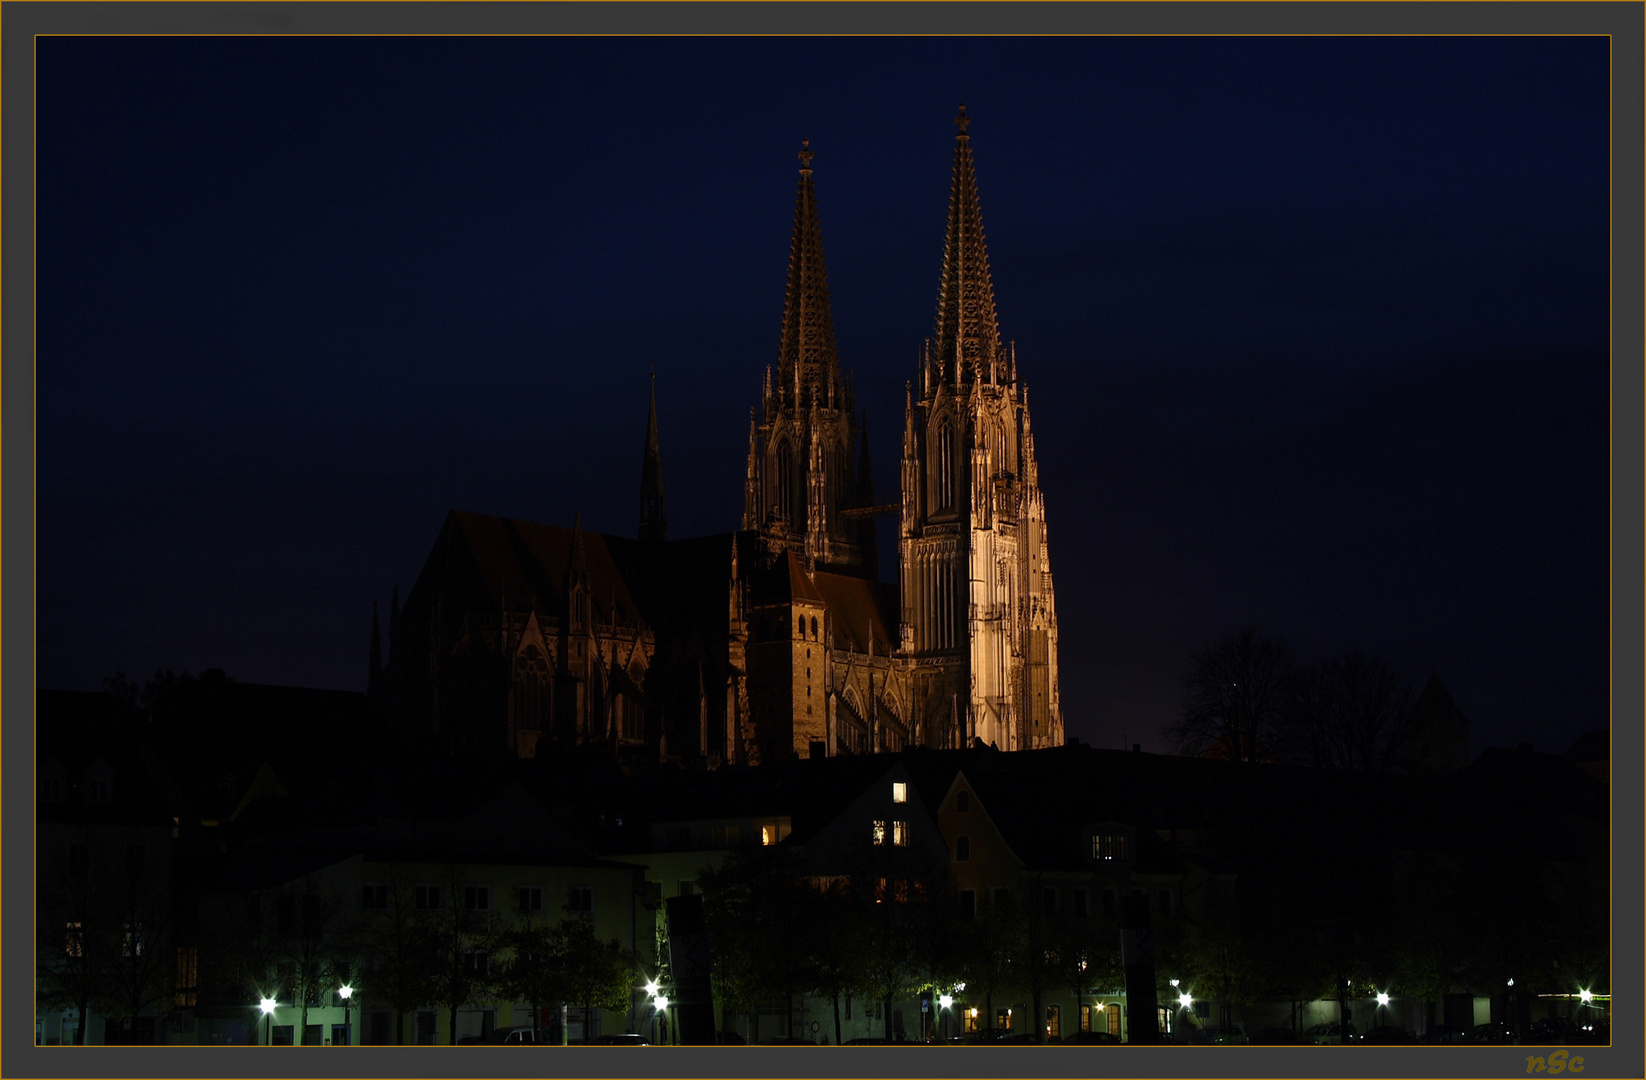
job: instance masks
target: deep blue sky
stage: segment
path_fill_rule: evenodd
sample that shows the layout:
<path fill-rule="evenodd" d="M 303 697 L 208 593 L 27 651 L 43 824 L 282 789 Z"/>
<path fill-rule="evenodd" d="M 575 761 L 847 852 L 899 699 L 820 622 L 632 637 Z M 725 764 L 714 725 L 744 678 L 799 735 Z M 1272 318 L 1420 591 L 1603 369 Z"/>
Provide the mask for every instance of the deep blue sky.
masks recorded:
<path fill-rule="evenodd" d="M 1049 511 L 1068 731 L 1096 744 L 1160 746 L 1189 654 L 1247 622 L 1287 639 L 1304 659 L 1358 648 L 1385 656 L 1417 686 L 1437 672 L 1474 723 L 1475 748 L 1527 741 L 1551 751 L 1608 720 L 1608 44 L 1605 38 L 560 39 L 109 38 L 38 39 L 38 672 L 41 686 L 95 688 L 106 674 L 221 667 L 240 680 L 363 689 L 372 603 L 410 587 L 449 507 L 634 534 L 649 370 L 656 369 L 671 536 L 726 531 L 738 525 L 748 415 L 777 344 L 800 139 L 811 139 L 841 360 L 855 371 L 884 502 L 894 497 L 903 390 L 934 317 L 956 104 L 967 103 L 1001 321 L 1028 383 Z"/>

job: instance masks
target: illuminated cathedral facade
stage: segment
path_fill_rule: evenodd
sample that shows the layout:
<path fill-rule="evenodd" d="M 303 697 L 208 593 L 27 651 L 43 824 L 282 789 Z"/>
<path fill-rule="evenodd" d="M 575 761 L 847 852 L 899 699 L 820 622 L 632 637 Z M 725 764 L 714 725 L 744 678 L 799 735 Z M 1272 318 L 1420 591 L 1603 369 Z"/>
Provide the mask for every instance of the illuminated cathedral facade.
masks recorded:
<path fill-rule="evenodd" d="M 837 354 L 810 151 L 803 143 L 780 344 L 751 413 L 741 529 L 717 536 L 669 540 L 654 394 L 643 455 L 639 528 L 636 540 L 453 510 L 403 609 L 396 594 L 389 618 L 389 661 L 384 664 L 374 615 L 371 668 L 372 695 L 394 724 L 440 740 L 454 750 L 526 756 L 598 743 L 627 763 L 754 764 L 784 758 L 983 744 L 1010 751 L 1061 745 L 1056 608 L 1026 388 L 999 331 L 965 107 L 957 131 L 935 327 L 907 386 L 897 504 L 876 505 L 866 435 Z M 874 517 L 897 516 L 897 584 L 879 582 Z"/>

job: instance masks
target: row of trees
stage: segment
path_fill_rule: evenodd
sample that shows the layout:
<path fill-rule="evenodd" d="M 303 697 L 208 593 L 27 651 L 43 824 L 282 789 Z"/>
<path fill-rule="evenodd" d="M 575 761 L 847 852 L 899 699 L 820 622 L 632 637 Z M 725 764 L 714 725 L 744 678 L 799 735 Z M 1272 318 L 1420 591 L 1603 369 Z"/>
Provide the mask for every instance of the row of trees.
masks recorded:
<path fill-rule="evenodd" d="M 799 853 L 780 847 L 734 852 L 720 868 L 701 876 L 713 952 L 715 997 L 728 1009 L 756 1014 L 775 1005 L 792 1016 L 795 999 L 814 996 L 831 1002 L 835 1043 L 843 1039 L 842 1004 L 851 999 L 878 1004 L 885 1038 L 901 1041 L 918 1033 L 899 1029 L 894 1002 L 950 992 L 963 983 L 969 1000 L 983 1002 L 991 1026 L 995 1001 L 1008 1002 L 1008 993 L 1027 990 L 1039 1015 L 1045 993 L 1067 991 L 1078 997 L 1118 989 L 1122 981 L 1117 926 L 1100 919 L 1044 916 L 1031 904 L 986 900 L 971 915 L 961 915 L 942 875 L 907 860 L 860 865 L 847 875 L 819 876 L 807 873 Z"/>
<path fill-rule="evenodd" d="M 93 1009 L 118 1022 L 198 1005 L 248 1007 L 266 996 L 298 1009 L 298 1040 L 307 1027 L 310 1007 L 330 1003 L 330 993 L 346 984 L 394 1014 L 394 1043 L 406 1043 L 405 1016 L 433 1005 L 447 1012 L 449 1040 L 456 1041 L 458 1010 L 504 1000 L 531 1004 L 537 1017 L 545 1006 L 627 1011 L 639 964 L 618 940 L 598 937 L 592 914 L 564 909 L 556 917 L 507 897 L 498 905 L 464 893 L 465 872 L 450 866 L 437 896 L 418 897 L 408 875 L 390 867 L 390 884 L 367 905 L 337 895 L 321 881 L 308 877 L 279 892 L 227 894 L 201 902 L 195 925 L 182 933 L 166 899 L 142 880 L 81 901 L 74 891 L 49 890 L 39 925 L 37 988 L 42 1006 L 78 1009 L 82 1019 Z M 75 1039 L 84 1042 L 84 1021 Z"/>
<path fill-rule="evenodd" d="M 1300 664 L 1284 641 L 1263 635 L 1253 626 L 1228 635 L 1192 657 L 1184 682 L 1184 699 L 1179 719 L 1168 730 L 1176 749 L 1183 754 L 1209 754 L 1241 761 L 1267 760 L 1341 770 L 1394 771 L 1406 766 L 1413 693 L 1383 658 L 1356 653 Z"/>
<path fill-rule="evenodd" d="M 1579 879 L 1558 890 L 1516 879 L 1515 864 L 1485 852 L 1454 858 L 1417 854 L 1398 861 L 1368 855 L 1356 844 L 1318 857 L 1293 855 L 1249 867 L 1247 873 L 1200 879 L 1208 901 L 1155 916 L 1154 952 L 1165 1005 L 1167 980 L 1224 1011 L 1262 1001 L 1290 1000 L 1295 1024 L 1304 1004 L 1343 997 L 1359 1006 L 1379 991 L 1439 1008 L 1449 993 L 1500 994 L 1510 976 L 1525 993 L 1569 993 L 1608 986 L 1605 923 L 1589 917 L 1595 905 Z M 809 877 L 798 855 L 779 847 L 739 853 L 702 879 L 714 953 L 715 996 L 725 1006 L 750 1013 L 793 1010 L 794 999 L 805 995 L 832 1003 L 835 1041 L 842 1039 L 841 1004 L 846 997 L 885 1004 L 883 1034 L 891 1040 L 916 1035 L 895 1029 L 892 1002 L 953 992 L 982 1009 L 978 1026 L 994 1027 L 997 1007 L 1027 1002 L 1032 1017 L 1044 1017 L 1048 997 L 1074 998 L 1078 1004 L 1125 990 L 1116 919 L 1041 909 L 1032 875 L 1024 878 L 1023 899 L 987 901 L 964 913 L 946 889 L 900 888 L 882 865 L 841 877 Z"/>

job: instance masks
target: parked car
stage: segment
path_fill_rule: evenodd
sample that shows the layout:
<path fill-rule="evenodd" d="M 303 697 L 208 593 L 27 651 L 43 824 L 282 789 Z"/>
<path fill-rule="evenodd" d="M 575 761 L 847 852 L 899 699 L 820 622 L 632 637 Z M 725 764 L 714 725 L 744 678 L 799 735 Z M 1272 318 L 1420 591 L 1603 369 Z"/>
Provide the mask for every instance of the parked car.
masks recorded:
<path fill-rule="evenodd" d="M 1410 1033 L 1395 1025 L 1377 1025 L 1367 1031 L 1361 1040 L 1364 1044 L 1373 1045 L 1417 1045 L 1417 1038 Z"/>
<path fill-rule="evenodd" d="M 1521 1043 L 1527 1045 L 1562 1045 L 1571 1041 L 1576 1032 L 1574 1025 L 1567 1018 L 1557 1017 L 1545 1017 L 1531 1023 L 1523 1032 Z"/>
<path fill-rule="evenodd" d="M 797 1037 L 788 1036 L 786 1037 L 776 1037 L 760 1040 L 759 1045 L 818 1045 L 810 1040 Z"/>
<path fill-rule="evenodd" d="M 1202 1045 L 1244 1045 L 1249 1043 L 1249 1037 L 1240 1025 L 1232 1025 L 1220 1026 L 1215 1025 L 1205 1027 L 1200 1030 L 1198 1042 Z"/>
<path fill-rule="evenodd" d="M 878 1046 L 891 1045 L 891 1041 L 884 1037 L 879 1037 L 872 1036 L 868 1037 L 861 1037 L 848 1040 L 841 1044 L 847 1046 Z"/>
<path fill-rule="evenodd" d="M 1106 1031 L 1089 1030 L 1075 1032 L 1063 1038 L 1062 1043 L 1066 1045 L 1122 1045 L 1120 1038 Z"/>
<path fill-rule="evenodd" d="M 1261 1029 L 1251 1036 L 1250 1041 L 1252 1045 L 1300 1045 L 1304 1040 L 1289 1027 L 1270 1027 Z"/>
<path fill-rule="evenodd" d="M 716 1045 L 731 1046 L 742 1046 L 747 1044 L 746 1039 L 740 1033 L 733 1031 L 717 1031 L 715 1039 Z"/>
<path fill-rule="evenodd" d="M 1318 1045 L 1336 1045 L 1342 1042 L 1353 1044 L 1359 1042 L 1358 1033 L 1352 1021 L 1345 1026 L 1335 1022 L 1327 1022 L 1313 1025 L 1304 1032 L 1303 1042 Z M 1340 1032 L 1346 1032 L 1346 1038 L 1340 1039 Z"/>
<path fill-rule="evenodd" d="M 1574 1044 L 1587 1045 L 1606 1045 L 1610 1043 L 1609 1023 L 1602 1020 L 1585 1023 L 1579 1022 L 1576 1026 L 1571 1040 Z"/>
<path fill-rule="evenodd" d="M 1506 1021 L 1496 1021 L 1477 1025 L 1470 1034 L 1469 1042 L 1479 1044 L 1505 1045 L 1514 1043 L 1514 1033 L 1510 1024 Z"/>
<path fill-rule="evenodd" d="M 650 1045 L 649 1040 L 640 1034 L 630 1033 L 615 1033 L 594 1036 L 586 1041 L 585 1045 L 598 1046 L 643 1046 Z"/>
<path fill-rule="evenodd" d="M 1441 1045 L 1463 1043 L 1469 1041 L 1470 1029 L 1454 1025 L 1437 1024 L 1429 1027 L 1422 1037 L 1421 1041 L 1426 1044 L 1435 1045 Z"/>

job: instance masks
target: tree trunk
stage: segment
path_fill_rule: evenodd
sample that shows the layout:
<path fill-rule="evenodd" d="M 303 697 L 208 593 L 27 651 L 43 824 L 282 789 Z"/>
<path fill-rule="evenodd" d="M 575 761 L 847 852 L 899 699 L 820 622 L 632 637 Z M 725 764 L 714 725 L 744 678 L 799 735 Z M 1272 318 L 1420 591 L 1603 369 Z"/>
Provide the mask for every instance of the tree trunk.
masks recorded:
<path fill-rule="evenodd" d="M 890 1042 L 893 1037 L 892 1014 L 892 999 L 890 995 L 886 995 L 883 1005 L 884 1010 L 883 1015 L 883 1035 Z"/>
<path fill-rule="evenodd" d="M 404 1013 L 397 1009 L 394 1014 L 395 1018 L 395 1045 L 404 1045 L 403 1030 Z"/>
<path fill-rule="evenodd" d="M 834 1018 L 835 1038 L 835 1043 L 838 1047 L 842 1041 L 839 994 L 837 990 L 832 996 Z"/>
<path fill-rule="evenodd" d="M 457 1010 L 455 1006 L 448 1006 L 449 1024 L 448 1045 L 456 1045 L 456 1014 Z"/>

